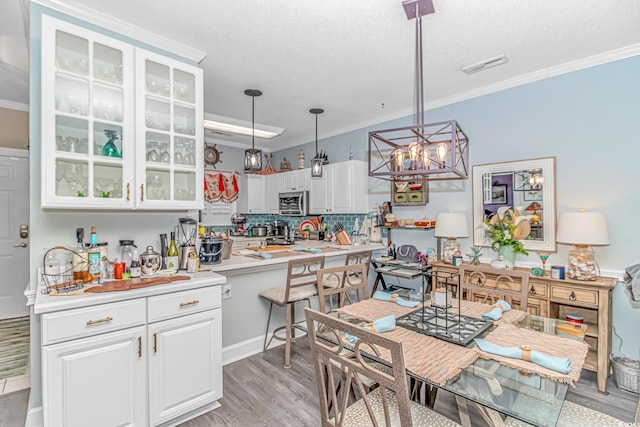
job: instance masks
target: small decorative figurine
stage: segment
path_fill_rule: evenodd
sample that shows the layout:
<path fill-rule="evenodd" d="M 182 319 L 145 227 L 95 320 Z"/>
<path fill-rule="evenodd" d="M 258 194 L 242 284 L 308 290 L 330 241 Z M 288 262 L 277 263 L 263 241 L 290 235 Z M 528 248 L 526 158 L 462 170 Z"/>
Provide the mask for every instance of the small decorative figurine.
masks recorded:
<path fill-rule="evenodd" d="M 280 172 L 285 172 L 290 171 L 292 170 L 290 161 L 285 157 L 284 157 L 280 164 Z"/>
<path fill-rule="evenodd" d="M 305 157 L 304 152 L 302 149 L 299 151 L 298 160 L 299 158 L 298 164 L 298 168 L 300 169 L 304 169 L 305 163 Z"/>

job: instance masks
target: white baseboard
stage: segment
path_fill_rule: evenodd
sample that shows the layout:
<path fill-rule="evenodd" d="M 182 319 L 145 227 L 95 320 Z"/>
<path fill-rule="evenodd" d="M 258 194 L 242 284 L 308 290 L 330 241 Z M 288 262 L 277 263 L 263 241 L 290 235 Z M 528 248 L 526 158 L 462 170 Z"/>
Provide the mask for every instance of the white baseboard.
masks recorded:
<path fill-rule="evenodd" d="M 44 407 L 40 406 L 35 408 L 30 408 L 27 413 L 25 424 L 25 427 L 44 427 L 43 414 L 43 408 Z"/>
<path fill-rule="evenodd" d="M 259 336 L 228 346 L 222 348 L 222 356 L 223 366 L 243 359 L 262 352 L 264 340 L 264 336 Z M 285 343 L 277 340 L 273 340 L 269 348 L 276 347 Z"/>

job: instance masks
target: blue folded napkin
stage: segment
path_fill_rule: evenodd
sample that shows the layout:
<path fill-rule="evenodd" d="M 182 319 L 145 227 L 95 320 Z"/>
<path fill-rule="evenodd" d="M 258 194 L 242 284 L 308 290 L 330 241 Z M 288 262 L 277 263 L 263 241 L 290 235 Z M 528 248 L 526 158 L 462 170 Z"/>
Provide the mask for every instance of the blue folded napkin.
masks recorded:
<path fill-rule="evenodd" d="M 264 259 L 268 259 L 272 258 L 272 255 L 267 253 L 263 253 L 255 251 L 251 254 L 258 257 L 262 257 Z"/>
<path fill-rule="evenodd" d="M 530 358 L 531 362 L 544 367 L 567 375 L 571 369 L 571 363 L 569 359 L 544 354 L 534 350 L 530 350 Z M 518 359 L 522 359 L 523 351 L 520 347 L 505 347 L 492 343 L 488 341 L 476 338 L 474 340 L 477 346 L 483 351 L 493 354 L 506 357 Z"/>
<path fill-rule="evenodd" d="M 413 308 L 419 304 L 419 301 L 412 301 L 399 297 L 395 297 L 389 293 L 380 291 L 376 291 L 372 297 L 373 298 L 379 300 L 393 302 L 404 307 Z"/>
<path fill-rule="evenodd" d="M 499 320 L 502 316 L 502 312 L 511 310 L 511 306 L 507 302 L 503 300 L 498 300 L 495 305 L 497 306 L 487 313 L 482 314 L 482 319 L 489 320 Z"/>
<path fill-rule="evenodd" d="M 373 322 L 363 325 L 363 327 L 368 329 L 372 329 L 376 332 L 380 333 L 394 330 L 396 325 L 396 321 L 395 316 L 391 315 L 374 320 Z M 352 343 L 357 342 L 358 338 L 350 334 L 346 333 L 345 335 L 347 340 Z"/>
<path fill-rule="evenodd" d="M 318 248 L 298 248 L 294 250 L 298 251 L 309 252 L 315 254 L 322 253 L 322 249 Z"/>

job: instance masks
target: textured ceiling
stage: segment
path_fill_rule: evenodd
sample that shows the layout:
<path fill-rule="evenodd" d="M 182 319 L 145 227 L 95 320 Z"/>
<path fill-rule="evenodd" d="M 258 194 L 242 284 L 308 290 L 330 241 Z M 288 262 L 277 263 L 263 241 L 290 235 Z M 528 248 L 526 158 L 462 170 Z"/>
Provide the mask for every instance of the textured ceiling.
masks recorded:
<path fill-rule="evenodd" d="M 256 122 L 285 128 L 285 134 L 270 141 L 256 141 L 260 147 L 274 150 L 313 141 L 315 129 L 314 116 L 307 111 L 314 106 L 324 108 L 325 112 L 319 119 L 320 138 L 413 113 L 414 88 L 415 20 L 408 21 L 399 0 L 272 0 L 266 1 L 244 0 L 82 0 L 83 5 L 207 53 L 201 64 L 205 77 L 205 111 L 244 120 L 251 120 L 251 100 L 242 92 L 248 88 L 261 89 L 264 95 L 256 100 Z M 636 0 L 494 0 L 481 2 L 476 0 L 434 0 L 435 14 L 423 17 L 425 102 L 429 106 L 482 93 L 523 77 L 565 64 L 622 48 L 637 53 L 640 42 L 640 1 Z M 5 56 L 6 38 L 20 36 L 19 20 L 10 20 L 15 26 L 6 27 L 7 14 L 0 17 L 0 65 L 22 70 L 25 63 L 20 54 Z M 460 68 L 501 54 L 508 55 L 509 63 L 472 75 L 464 74 Z M 26 103 L 26 94 L 14 92 L 24 86 L 0 84 L 0 99 Z M 19 0 L 0 0 L 10 6 L 14 13 L 20 13 Z M 233 137 L 239 145 L 247 142 L 247 138 Z M 66 0 L 53 0 L 63 4 L 74 4 Z M 26 49 L 26 43 L 11 42 Z"/>

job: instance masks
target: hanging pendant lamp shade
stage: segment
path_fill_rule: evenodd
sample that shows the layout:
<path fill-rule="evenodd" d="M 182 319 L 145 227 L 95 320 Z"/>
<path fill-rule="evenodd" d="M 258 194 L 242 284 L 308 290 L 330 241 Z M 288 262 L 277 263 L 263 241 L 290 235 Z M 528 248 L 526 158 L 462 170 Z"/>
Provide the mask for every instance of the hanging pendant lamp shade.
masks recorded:
<path fill-rule="evenodd" d="M 324 159 L 318 151 L 318 115 L 323 113 L 325 110 L 318 108 L 314 108 L 309 110 L 309 112 L 315 115 L 315 126 L 316 124 L 315 133 L 315 149 L 316 153 L 314 158 L 311 161 L 311 177 L 322 177 L 322 167 Z"/>
<path fill-rule="evenodd" d="M 252 97 L 252 148 L 245 151 L 244 161 L 245 165 L 244 169 L 246 174 L 252 174 L 262 170 L 262 151 L 255 149 L 255 97 L 263 95 L 261 91 L 254 89 L 248 89 L 243 92 L 247 95 Z"/>

